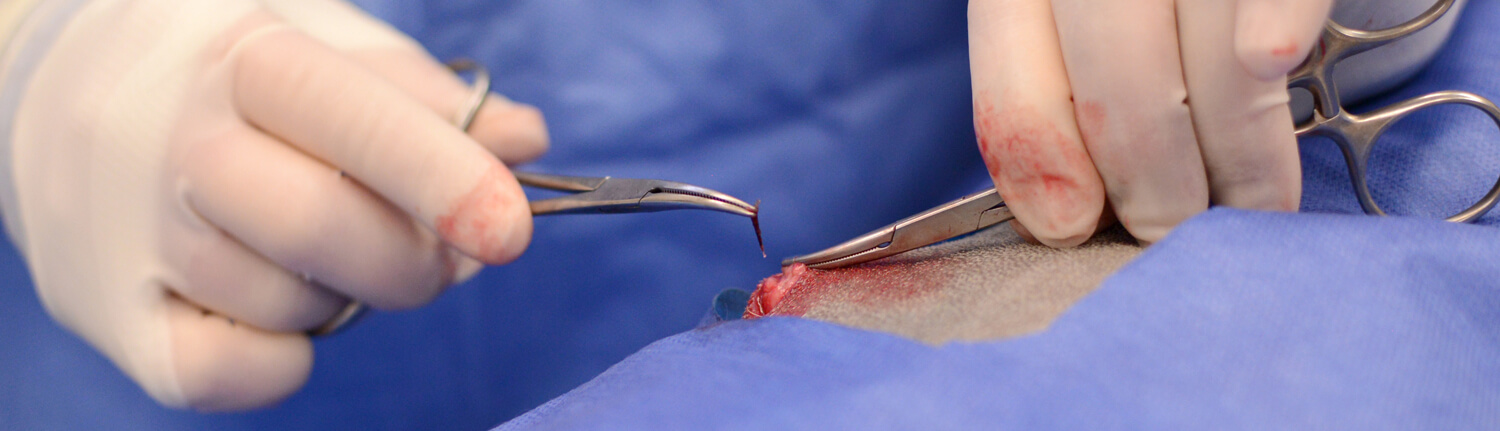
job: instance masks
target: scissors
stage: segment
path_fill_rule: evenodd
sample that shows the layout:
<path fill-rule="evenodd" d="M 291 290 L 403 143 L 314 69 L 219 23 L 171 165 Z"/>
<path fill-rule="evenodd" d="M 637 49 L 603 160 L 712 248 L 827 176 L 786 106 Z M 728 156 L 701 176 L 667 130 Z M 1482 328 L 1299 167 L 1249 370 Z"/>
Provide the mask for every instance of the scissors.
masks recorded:
<path fill-rule="evenodd" d="M 1330 138 L 1339 146 L 1350 171 L 1354 191 L 1364 212 L 1374 215 L 1387 215 L 1373 199 L 1366 180 L 1368 160 L 1375 142 L 1392 124 L 1421 109 L 1444 104 L 1468 105 L 1481 110 L 1500 126 L 1500 107 L 1481 96 L 1461 91 L 1436 92 L 1400 102 L 1366 114 L 1354 114 L 1342 106 L 1333 77 L 1334 67 L 1338 62 L 1355 55 L 1390 43 L 1420 31 L 1438 20 L 1452 8 L 1455 0 L 1440 0 L 1419 16 L 1403 24 L 1383 30 L 1369 31 L 1348 28 L 1331 20 L 1326 24 L 1319 43 L 1304 62 L 1288 75 L 1288 88 L 1304 88 L 1314 96 L 1313 117 L 1295 127 L 1297 137 L 1318 136 Z M 1014 218 L 997 191 L 990 189 L 938 206 L 819 252 L 788 258 L 782 261 L 783 266 L 800 263 L 812 268 L 829 269 L 862 263 L 901 253 L 987 228 Z M 1476 204 L 1444 220 L 1454 222 L 1472 222 L 1489 211 L 1500 199 L 1500 179 Z"/>
<path fill-rule="evenodd" d="M 750 217 L 763 254 L 764 247 L 758 222 L 758 203 L 752 205 L 725 193 L 698 186 L 667 180 L 568 176 L 512 171 L 518 182 L 524 186 L 572 193 L 567 196 L 529 201 L 532 216 L 563 214 L 598 214 L 652 212 L 683 209 L 703 209 Z M 456 60 L 447 64 L 455 73 L 470 72 L 474 75 L 473 91 L 454 123 L 463 131 L 469 128 L 486 99 L 492 83 L 486 68 L 470 60 Z M 331 335 L 362 317 L 367 308 L 360 301 L 352 301 L 332 319 L 307 333 L 314 336 Z"/>

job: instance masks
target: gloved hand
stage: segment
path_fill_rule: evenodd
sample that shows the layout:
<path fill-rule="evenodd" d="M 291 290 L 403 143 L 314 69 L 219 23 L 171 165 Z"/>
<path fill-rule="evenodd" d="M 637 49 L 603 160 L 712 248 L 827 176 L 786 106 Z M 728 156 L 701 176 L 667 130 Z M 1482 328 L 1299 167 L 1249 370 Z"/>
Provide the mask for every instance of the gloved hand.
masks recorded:
<path fill-rule="evenodd" d="M 1075 246 L 1112 221 L 1105 204 L 1132 235 L 1146 243 L 1161 240 L 1176 224 L 1214 204 L 1265 210 L 1297 210 L 1301 192 L 1299 155 L 1289 108 L 1285 74 L 1305 59 L 1329 14 L 1330 0 L 1151 0 L 1134 2 L 1082 0 L 971 0 L 969 7 L 970 39 L 976 130 L 982 155 L 997 188 L 1016 216 L 1018 231 L 1052 247 Z"/>
<path fill-rule="evenodd" d="M 532 226 L 526 199 L 506 165 L 528 161 L 547 150 L 547 132 L 537 110 L 492 96 L 467 135 L 452 125 L 470 90 L 410 39 L 337 0 L 96 0 L 74 11 L 39 9 L 39 13 L 73 13 L 54 42 L 22 34 L 13 44 L 52 44 L 18 92 L 23 91 L 10 133 L 5 222 L 28 261 L 40 297 L 51 315 L 100 350 L 162 404 L 208 410 L 244 409 L 277 401 L 301 387 L 310 371 L 312 350 L 304 331 L 326 322 L 352 298 L 378 308 L 407 308 L 427 303 L 446 286 L 477 271 L 480 261 L 497 265 L 515 259 L 528 245 Z M 29 66 L 6 64 L 11 75 Z"/>

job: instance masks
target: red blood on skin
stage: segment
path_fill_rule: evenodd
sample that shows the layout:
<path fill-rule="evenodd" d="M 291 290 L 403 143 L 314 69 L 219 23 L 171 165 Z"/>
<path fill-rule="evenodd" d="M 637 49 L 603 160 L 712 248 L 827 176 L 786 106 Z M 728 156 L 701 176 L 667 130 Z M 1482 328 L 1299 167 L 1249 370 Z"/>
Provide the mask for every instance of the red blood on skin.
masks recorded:
<path fill-rule="evenodd" d="M 819 305 L 838 303 L 871 308 L 892 308 L 922 298 L 945 285 L 949 273 L 931 269 L 929 265 L 941 265 L 941 260 L 924 260 L 909 262 L 885 263 L 871 263 L 831 270 L 810 269 L 800 263 L 785 267 L 782 273 L 764 279 L 752 295 L 744 315 L 746 320 L 769 315 L 786 316 L 802 316 Z"/>
<path fill-rule="evenodd" d="M 783 268 L 783 272 L 763 279 L 752 294 L 749 300 L 743 317 L 749 319 L 759 317 L 770 314 L 782 300 L 788 292 L 808 270 L 807 266 L 798 262 L 790 266 Z"/>
<path fill-rule="evenodd" d="M 487 263 L 504 263 L 520 250 L 509 250 L 507 244 L 494 236 L 496 229 L 511 229 L 507 227 L 496 226 L 495 222 L 510 221 L 505 212 L 517 204 L 512 195 L 505 192 L 503 185 L 515 182 L 513 175 L 497 162 L 488 169 L 470 191 L 455 201 L 448 211 L 435 219 L 435 229 L 444 240 L 462 249 L 477 252 L 473 257 Z"/>
<path fill-rule="evenodd" d="M 1021 244 L 1008 229 L 988 229 L 968 236 L 860 265 L 829 270 L 787 267 L 784 273 L 763 281 L 744 317 L 752 318 L 770 315 L 814 319 L 862 329 L 884 331 L 938 346 L 953 340 L 984 340 L 1016 336 L 1044 329 L 1067 307 L 1093 290 L 1101 280 L 1135 256 L 1141 249 L 1132 245 L 1123 230 L 1113 230 L 1089 244 L 1068 250 Z"/>

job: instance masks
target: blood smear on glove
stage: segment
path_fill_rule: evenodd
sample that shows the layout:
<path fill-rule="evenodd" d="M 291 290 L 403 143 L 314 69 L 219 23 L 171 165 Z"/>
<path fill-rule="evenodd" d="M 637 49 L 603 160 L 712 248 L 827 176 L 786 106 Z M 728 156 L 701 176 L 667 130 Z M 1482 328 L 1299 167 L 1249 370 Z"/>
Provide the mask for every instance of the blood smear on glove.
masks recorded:
<path fill-rule="evenodd" d="M 830 270 L 811 269 L 799 263 L 783 268 L 783 272 L 764 279 L 753 293 L 743 316 L 748 319 L 770 316 L 794 316 L 827 321 L 860 328 L 889 332 L 934 344 L 955 340 L 978 340 L 1010 337 L 1044 329 L 1056 316 L 1097 287 L 1102 280 L 1139 253 L 1140 249 L 1122 230 L 1109 231 L 1080 247 L 1060 250 L 1025 243 L 1008 226 L 988 230 L 963 238 L 860 265 Z"/>

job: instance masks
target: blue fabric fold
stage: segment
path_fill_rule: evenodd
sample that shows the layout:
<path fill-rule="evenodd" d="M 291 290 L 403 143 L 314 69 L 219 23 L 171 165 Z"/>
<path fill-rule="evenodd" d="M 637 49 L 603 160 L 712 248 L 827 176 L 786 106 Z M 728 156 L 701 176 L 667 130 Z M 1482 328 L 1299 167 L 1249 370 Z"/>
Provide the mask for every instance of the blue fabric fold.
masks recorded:
<path fill-rule="evenodd" d="M 1331 144 L 1303 145 L 1305 215 L 1212 211 L 1187 223 L 1042 333 L 1010 341 L 929 347 L 892 336 L 797 319 L 724 322 L 693 330 L 712 297 L 726 288 L 746 289 L 778 269 L 777 260 L 760 258 L 749 222 L 720 214 L 693 212 L 538 219 L 531 249 L 516 264 L 489 269 L 420 310 L 375 314 L 336 337 L 317 340 L 314 371 L 306 388 L 272 409 L 235 415 L 206 415 L 161 409 L 100 355 L 45 317 L 20 259 L 7 247 L 0 260 L 0 429 L 479 429 L 518 417 L 504 428 L 788 428 L 1205 427 L 1496 428 L 1496 368 L 1495 213 L 1471 227 L 1421 219 L 1380 219 L 1359 215 L 1340 156 Z M 988 181 L 973 142 L 964 1 L 846 0 L 678 1 L 356 1 L 362 6 L 418 39 L 439 58 L 473 57 L 492 69 L 496 92 L 543 109 L 553 140 L 552 152 L 529 169 L 551 173 L 672 179 L 763 201 L 762 221 L 770 256 L 787 256 L 821 248 L 985 186 Z M 1398 125 L 1371 160 L 1377 198 L 1397 215 L 1440 216 L 1459 210 L 1487 190 L 1500 170 L 1500 133 L 1476 113 L 1459 108 L 1418 115 Z M 1500 95 L 1500 4 L 1474 0 L 1444 53 L 1414 81 L 1369 106 L 1448 88 Z"/>
<path fill-rule="evenodd" d="M 1476 429 L 1500 424 L 1500 278 L 1493 256 L 1500 254 L 1500 231 L 1491 228 L 1412 219 L 1338 215 L 1260 213 L 1219 209 L 1190 220 L 1039 334 L 1008 341 L 950 344 L 936 348 L 892 336 L 803 319 L 777 318 L 719 323 L 654 343 L 586 384 L 498 429 L 1226 429 Z"/>
<path fill-rule="evenodd" d="M 891 336 L 801 319 L 779 318 L 723 323 L 680 334 L 652 344 L 588 383 L 504 425 L 498 429 L 640 429 L 663 428 L 766 429 L 1223 429 L 1482 429 L 1500 427 L 1500 253 L 1499 214 L 1488 214 L 1472 226 L 1434 221 L 1469 206 L 1493 186 L 1500 171 L 1500 130 L 1477 110 L 1451 106 L 1419 113 L 1397 124 L 1375 148 L 1369 180 L 1376 199 L 1388 212 L 1420 218 L 1363 216 L 1351 190 L 1345 162 L 1333 144 L 1303 140 L 1304 214 L 1275 214 L 1216 209 L 1188 221 L 1040 333 L 1014 340 L 930 347 Z M 1472 2 L 1447 47 L 1427 70 L 1398 90 L 1353 108 L 1358 113 L 1433 91 L 1462 90 L 1493 97 L 1500 93 L 1500 33 L 1487 30 L 1500 20 L 1500 2 Z"/>

